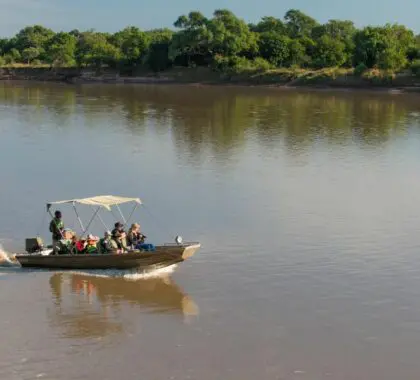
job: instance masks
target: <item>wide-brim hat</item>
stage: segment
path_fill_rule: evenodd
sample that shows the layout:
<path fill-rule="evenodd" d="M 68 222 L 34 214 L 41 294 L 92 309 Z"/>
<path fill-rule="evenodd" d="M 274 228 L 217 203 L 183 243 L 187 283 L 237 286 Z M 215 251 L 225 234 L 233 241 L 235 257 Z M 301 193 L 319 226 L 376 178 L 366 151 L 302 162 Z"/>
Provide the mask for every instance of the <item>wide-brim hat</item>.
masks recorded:
<path fill-rule="evenodd" d="M 99 239 L 100 238 L 91 234 L 89 234 L 87 238 L 88 241 L 98 241 Z"/>

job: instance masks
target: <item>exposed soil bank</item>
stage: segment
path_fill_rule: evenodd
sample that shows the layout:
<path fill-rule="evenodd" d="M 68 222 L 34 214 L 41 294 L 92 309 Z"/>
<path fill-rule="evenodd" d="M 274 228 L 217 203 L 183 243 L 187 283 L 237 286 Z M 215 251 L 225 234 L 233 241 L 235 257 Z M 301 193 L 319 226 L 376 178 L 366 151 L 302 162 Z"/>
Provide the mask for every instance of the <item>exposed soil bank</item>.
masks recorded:
<path fill-rule="evenodd" d="M 255 73 L 227 74 L 214 71 L 208 68 L 175 68 L 158 74 L 145 71 L 141 71 L 129 76 L 122 75 L 114 70 L 108 70 L 98 73 L 90 69 L 36 67 L 0 68 L 0 80 L 26 80 L 62 82 L 72 84 L 95 83 L 125 83 L 180 84 L 225 85 L 263 86 L 289 88 L 298 87 L 323 88 L 332 88 L 394 90 L 406 92 L 420 92 L 420 78 L 407 72 L 390 76 L 355 76 L 351 70 L 342 69 L 302 70 L 281 69 Z"/>

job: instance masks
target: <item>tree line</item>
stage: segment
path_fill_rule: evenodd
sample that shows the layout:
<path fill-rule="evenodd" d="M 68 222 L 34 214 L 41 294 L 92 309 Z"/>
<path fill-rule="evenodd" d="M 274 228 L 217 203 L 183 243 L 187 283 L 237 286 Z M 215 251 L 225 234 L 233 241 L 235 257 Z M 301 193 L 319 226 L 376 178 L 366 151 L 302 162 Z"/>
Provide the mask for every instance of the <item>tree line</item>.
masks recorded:
<path fill-rule="evenodd" d="M 331 20 L 323 24 L 303 12 L 293 9 L 289 10 L 282 19 L 269 16 L 262 18 L 257 24 L 248 24 L 228 10 L 219 9 L 209 19 L 196 10 L 180 17 L 174 22 L 174 29 L 163 28 L 144 31 L 134 26 L 130 26 L 116 33 L 104 33 L 93 30 L 84 31 L 56 32 L 39 25 L 25 27 L 10 39 L 0 39 L 0 64 L 5 65 L 17 63 L 38 64 L 66 67 L 71 66 L 99 68 L 105 66 L 122 70 L 132 70 L 138 67 L 146 67 L 155 71 L 161 71 L 173 66 L 209 66 L 222 70 L 237 68 L 258 68 L 265 69 L 285 67 L 319 68 L 332 67 L 354 67 L 359 70 L 375 68 L 397 71 L 410 67 L 420 68 L 420 37 L 403 25 L 389 24 L 382 26 L 369 26 L 359 29 L 350 20 Z"/>

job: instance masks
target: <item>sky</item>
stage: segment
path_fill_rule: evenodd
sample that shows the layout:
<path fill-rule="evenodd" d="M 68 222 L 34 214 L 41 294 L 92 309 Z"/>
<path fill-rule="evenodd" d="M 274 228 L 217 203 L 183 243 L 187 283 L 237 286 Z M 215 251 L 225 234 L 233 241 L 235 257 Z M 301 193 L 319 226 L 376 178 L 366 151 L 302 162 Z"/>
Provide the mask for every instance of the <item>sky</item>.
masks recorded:
<path fill-rule="evenodd" d="M 68 31 L 75 29 L 85 30 L 90 29 L 107 32 L 114 32 L 130 25 L 138 26 L 142 29 L 148 29 L 158 27 L 171 27 L 179 15 L 187 13 L 192 10 L 197 10 L 209 17 L 215 9 L 226 8 L 231 10 L 238 16 L 249 22 L 256 22 L 262 17 L 267 15 L 282 18 L 287 10 L 294 8 L 303 11 L 323 23 L 331 19 L 346 19 L 354 21 L 357 26 L 385 24 L 386 22 L 403 24 L 420 33 L 420 0 L 345 0 L 260 0 L 256 1 L 246 0 L 217 0 L 202 2 L 187 0 L 114 0 L 0 0 L 0 4 L 2 11 L 0 15 L 0 36 L 9 37 L 15 34 L 22 28 L 29 25 L 40 24 L 57 31 L 61 30 Z"/>

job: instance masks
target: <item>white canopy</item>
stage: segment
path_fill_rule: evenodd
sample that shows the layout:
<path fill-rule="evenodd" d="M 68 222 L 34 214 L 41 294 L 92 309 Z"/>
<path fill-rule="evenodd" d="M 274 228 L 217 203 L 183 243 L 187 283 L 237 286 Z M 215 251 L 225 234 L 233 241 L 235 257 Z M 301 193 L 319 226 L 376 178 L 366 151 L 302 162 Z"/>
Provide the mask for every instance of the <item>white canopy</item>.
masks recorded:
<path fill-rule="evenodd" d="M 104 195 L 102 196 L 97 196 L 88 198 L 67 200 L 62 201 L 50 202 L 46 204 L 49 206 L 54 205 L 74 203 L 86 205 L 97 206 L 107 208 L 105 209 L 110 210 L 112 206 L 119 205 L 125 203 L 131 202 L 135 202 L 138 204 L 143 204 L 139 198 L 131 198 L 123 197 L 108 195 Z"/>

